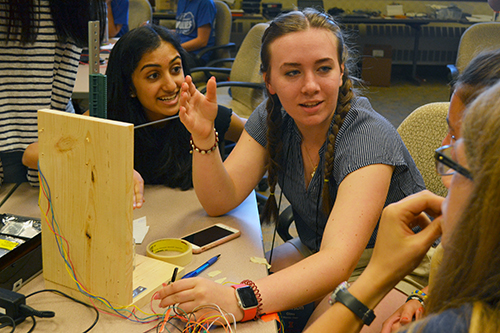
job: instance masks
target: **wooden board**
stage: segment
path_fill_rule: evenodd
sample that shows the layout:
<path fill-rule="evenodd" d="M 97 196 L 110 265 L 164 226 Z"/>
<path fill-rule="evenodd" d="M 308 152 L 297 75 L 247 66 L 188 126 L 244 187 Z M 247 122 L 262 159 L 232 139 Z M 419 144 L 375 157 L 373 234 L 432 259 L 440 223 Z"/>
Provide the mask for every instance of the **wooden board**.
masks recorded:
<path fill-rule="evenodd" d="M 134 275 L 143 276 L 140 271 L 133 272 L 133 236 L 132 211 L 133 189 L 133 125 L 109 120 L 48 110 L 40 110 L 38 114 L 40 169 L 42 196 L 40 207 L 49 216 L 49 223 L 42 223 L 43 271 L 47 286 L 51 286 L 69 291 L 73 296 L 88 302 L 89 298 L 79 291 L 75 279 L 88 290 L 89 294 L 96 295 L 104 298 L 115 306 L 127 306 L 133 304 Z M 176 267 L 156 260 L 161 268 L 163 281 Z M 147 296 L 159 285 L 147 285 Z M 68 268 L 70 261 L 77 276 L 72 276 L 72 269 Z M 53 230 L 61 235 L 65 241 L 55 236 Z M 97 302 L 96 305 L 106 309 L 104 305 Z"/>

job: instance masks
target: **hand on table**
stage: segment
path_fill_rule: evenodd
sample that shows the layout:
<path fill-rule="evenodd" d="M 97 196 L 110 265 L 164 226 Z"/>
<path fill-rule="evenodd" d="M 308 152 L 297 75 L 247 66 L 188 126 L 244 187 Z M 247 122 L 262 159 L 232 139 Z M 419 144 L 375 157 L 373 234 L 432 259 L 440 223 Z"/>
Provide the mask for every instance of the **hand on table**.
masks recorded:
<path fill-rule="evenodd" d="M 182 279 L 163 287 L 154 297 L 160 300 L 159 306 L 165 308 L 172 305 L 176 305 L 184 311 L 191 312 L 197 307 L 202 305 L 217 304 L 223 310 L 234 315 L 238 322 L 243 318 L 243 311 L 238 307 L 234 289 L 228 285 L 222 285 L 206 279 L 198 277 Z M 213 312 L 213 310 L 202 310 L 202 313 Z M 232 321 L 230 317 L 226 319 Z"/>
<path fill-rule="evenodd" d="M 133 174 L 134 191 L 133 202 L 133 208 L 141 208 L 143 204 L 144 200 L 144 182 L 142 176 L 135 170 L 134 169 Z"/>
<path fill-rule="evenodd" d="M 393 332 L 397 330 L 401 327 L 412 322 L 413 320 L 417 320 L 422 318 L 424 309 L 421 304 L 418 300 L 410 300 L 405 303 L 392 315 L 384 321 L 382 328 L 381 333 L 389 333 Z"/>
<path fill-rule="evenodd" d="M 207 83 L 207 91 L 206 96 L 200 93 L 196 88 L 192 81 L 192 78 L 188 75 L 181 87 L 182 91 L 181 94 L 179 115 L 182 122 L 191 134 L 192 134 L 194 142 L 202 147 L 205 147 L 205 141 L 210 138 L 210 141 L 207 148 L 214 144 L 212 140 L 214 125 L 214 121 L 217 115 L 218 109 L 216 91 L 216 82 L 214 77 L 211 77 Z"/>

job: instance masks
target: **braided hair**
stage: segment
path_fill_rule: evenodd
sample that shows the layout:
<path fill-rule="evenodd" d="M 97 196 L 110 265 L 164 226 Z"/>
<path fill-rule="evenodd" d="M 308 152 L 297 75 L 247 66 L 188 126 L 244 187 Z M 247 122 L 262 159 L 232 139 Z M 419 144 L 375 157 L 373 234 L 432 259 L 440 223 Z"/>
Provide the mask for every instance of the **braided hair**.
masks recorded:
<path fill-rule="evenodd" d="M 342 85 L 339 90 L 339 95 L 334 117 L 334 125 L 327 135 L 328 144 L 325 154 L 324 177 L 322 193 L 323 204 L 322 209 L 327 216 L 334 204 L 330 194 L 328 183 L 333 173 L 335 144 L 336 137 L 351 106 L 351 101 L 354 96 L 353 83 L 349 68 L 353 64 L 341 29 L 330 15 L 308 8 L 300 11 L 294 11 L 280 15 L 274 20 L 266 30 L 262 38 L 261 59 L 261 72 L 266 74 L 266 81 L 270 76 L 270 63 L 271 57 L 270 46 L 276 39 L 293 32 L 305 31 L 314 28 L 325 29 L 331 31 L 337 39 L 338 43 L 337 47 L 339 64 L 344 64 L 344 74 L 342 78 Z M 263 210 L 262 219 L 263 223 L 277 223 L 278 209 L 274 193 L 278 179 L 278 173 L 281 167 L 280 162 L 283 158 L 282 127 L 283 120 L 281 111 L 282 105 L 277 95 L 273 95 L 267 90 L 268 99 L 266 104 L 267 116 L 267 145 L 268 163 L 267 167 L 270 195 Z"/>

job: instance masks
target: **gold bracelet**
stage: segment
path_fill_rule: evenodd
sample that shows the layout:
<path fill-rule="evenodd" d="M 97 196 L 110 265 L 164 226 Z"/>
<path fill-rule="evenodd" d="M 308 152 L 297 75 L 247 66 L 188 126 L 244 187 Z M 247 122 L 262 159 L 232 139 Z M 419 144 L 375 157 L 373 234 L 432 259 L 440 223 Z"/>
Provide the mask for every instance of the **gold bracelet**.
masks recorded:
<path fill-rule="evenodd" d="M 193 151 L 195 151 L 202 154 L 210 154 L 211 152 L 216 150 L 219 140 L 218 133 L 214 127 L 215 138 L 215 142 L 214 144 L 210 149 L 206 150 L 198 148 L 194 143 L 192 136 L 191 134 L 190 141 L 191 148 L 190 152 L 192 155 Z"/>

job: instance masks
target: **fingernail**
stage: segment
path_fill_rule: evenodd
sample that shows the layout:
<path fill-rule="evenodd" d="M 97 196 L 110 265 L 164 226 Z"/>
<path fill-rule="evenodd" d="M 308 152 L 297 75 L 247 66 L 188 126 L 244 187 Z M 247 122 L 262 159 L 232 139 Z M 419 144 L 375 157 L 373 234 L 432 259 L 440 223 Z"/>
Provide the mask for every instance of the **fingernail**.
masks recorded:
<path fill-rule="evenodd" d="M 169 284 L 166 283 L 162 283 L 162 286 L 165 287 Z"/>
<path fill-rule="evenodd" d="M 156 293 L 155 295 L 154 293 L 153 299 L 157 300 L 161 298 L 160 297 L 158 293 Z"/>
<path fill-rule="evenodd" d="M 402 321 L 407 322 L 410 320 L 406 317 L 402 317 L 401 320 Z"/>

